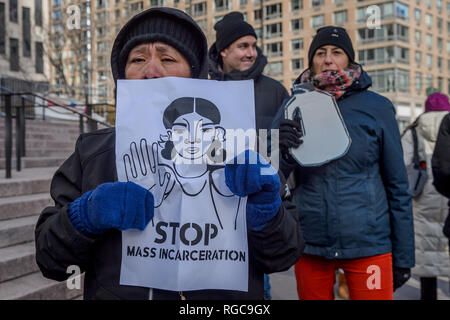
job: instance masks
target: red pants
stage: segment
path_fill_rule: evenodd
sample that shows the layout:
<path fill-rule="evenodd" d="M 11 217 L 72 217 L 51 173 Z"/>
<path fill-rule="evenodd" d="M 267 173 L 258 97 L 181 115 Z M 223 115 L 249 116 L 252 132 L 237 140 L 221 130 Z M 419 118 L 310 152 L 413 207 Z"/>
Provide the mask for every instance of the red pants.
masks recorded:
<path fill-rule="evenodd" d="M 345 274 L 349 291 L 350 300 L 393 300 L 393 294 L 392 253 L 369 257 L 349 260 L 343 259 L 328 259 L 318 256 L 304 254 L 295 265 L 295 272 L 297 283 L 297 288 L 299 299 L 304 300 L 333 300 L 334 296 L 335 270 L 339 268 L 343 269 Z"/>

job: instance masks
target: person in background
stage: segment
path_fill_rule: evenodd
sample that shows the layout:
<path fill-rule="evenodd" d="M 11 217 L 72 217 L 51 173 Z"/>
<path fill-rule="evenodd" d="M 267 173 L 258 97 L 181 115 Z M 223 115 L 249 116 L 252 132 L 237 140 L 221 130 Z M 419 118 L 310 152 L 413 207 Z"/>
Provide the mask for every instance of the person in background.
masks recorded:
<path fill-rule="evenodd" d="M 302 167 L 290 155 L 290 148 L 301 148 L 303 132 L 299 122 L 285 119 L 281 111 L 274 121 L 273 127 L 280 129 L 280 170 L 287 176 L 294 171 L 296 184 L 293 197 L 297 207 L 306 247 L 303 254 L 295 266 L 298 294 L 300 299 L 334 300 L 335 269 L 340 268 L 344 271 L 348 286 L 350 299 L 393 299 L 393 292 L 410 278 L 410 270 L 414 265 L 414 231 L 411 199 L 408 189 L 408 179 L 405 168 L 399 130 L 395 117 L 395 109 L 391 102 L 383 96 L 368 90 L 371 84 L 371 78 L 355 60 L 355 54 L 351 40 L 344 27 L 326 26 L 318 30 L 308 50 L 309 67 L 293 83 L 311 83 L 315 87 L 334 96 L 352 141 L 349 151 L 342 157 L 319 167 Z"/>
<path fill-rule="evenodd" d="M 422 165 L 426 167 L 428 178 L 421 193 L 413 198 L 413 205 L 415 240 L 415 250 L 416 266 L 412 269 L 412 273 L 420 277 L 421 289 L 421 300 L 437 300 L 437 277 L 442 276 L 447 277 L 450 273 L 450 260 L 448 254 L 448 241 L 442 233 L 436 233 L 436 230 L 441 230 L 449 208 L 445 197 L 439 194 L 433 185 L 431 159 L 434 150 L 440 124 L 443 118 L 450 110 L 448 99 L 444 94 L 436 92 L 430 95 L 425 102 L 425 110 L 403 134 L 402 141 L 405 165 L 407 166 L 412 163 L 414 153 L 413 130 L 415 130 L 417 138 L 417 151 Z"/>
<path fill-rule="evenodd" d="M 432 161 L 433 184 L 437 191 L 444 196 L 449 199 L 448 206 L 449 206 L 449 210 L 442 229 L 443 233 L 447 238 L 449 247 L 450 248 L 450 113 L 448 113 L 442 120 L 440 125 L 436 142 L 432 157 Z M 449 283 L 449 291 L 450 289 L 450 281 Z M 448 99 L 447 104 L 448 106 Z"/>
<path fill-rule="evenodd" d="M 247 196 L 247 222 L 249 259 L 248 292 L 225 290 L 201 290 L 178 292 L 143 287 L 120 285 L 120 278 L 122 250 L 122 230 L 134 229 L 143 230 L 154 216 L 154 197 L 150 191 L 132 182 L 117 182 L 115 151 L 115 128 L 109 128 L 84 134 L 79 137 L 73 154 L 62 164 L 53 177 L 50 192 L 55 204 L 44 209 L 39 218 L 35 229 L 36 261 L 44 277 L 60 281 L 66 280 L 70 275 L 67 271 L 68 266 L 78 265 L 84 273 L 84 299 L 264 299 L 264 273 L 283 271 L 292 266 L 299 258 L 302 248 L 302 239 L 293 205 L 285 201 L 278 174 L 261 175 L 261 168 L 270 166 L 263 163 L 251 164 L 247 161 L 240 164 L 225 164 L 226 183 L 234 195 Z M 151 79 L 171 76 L 200 79 L 207 79 L 207 49 L 206 38 L 198 25 L 185 12 L 170 8 L 152 8 L 135 15 L 125 24 L 116 37 L 111 54 L 111 65 L 114 79 Z M 244 155 L 248 158 L 248 150 Z"/>
<path fill-rule="evenodd" d="M 269 129 L 273 119 L 285 99 L 289 97 L 288 92 L 281 83 L 267 76 L 262 74 L 267 63 L 267 58 L 263 55 L 262 51 L 257 45 L 257 36 L 253 27 L 245 21 L 242 13 L 238 12 L 231 12 L 226 15 L 213 26 L 216 31 L 216 41 L 211 46 L 208 53 L 209 59 L 209 74 L 211 79 L 224 81 L 235 80 L 254 80 L 255 101 L 256 130 Z M 270 299 L 270 284 L 269 276 L 265 275 L 266 298 Z"/>

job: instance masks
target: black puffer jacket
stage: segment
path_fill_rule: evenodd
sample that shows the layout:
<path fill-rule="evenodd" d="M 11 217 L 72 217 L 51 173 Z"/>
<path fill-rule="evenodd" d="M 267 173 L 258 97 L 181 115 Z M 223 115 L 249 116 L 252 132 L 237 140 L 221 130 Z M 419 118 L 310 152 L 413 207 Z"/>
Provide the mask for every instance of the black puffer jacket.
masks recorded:
<path fill-rule="evenodd" d="M 432 159 L 433 183 L 437 191 L 446 197 L 450 199 L 450 113 L 443 118 L 441 123 Z M 443 231 L 446 236 L 450 239 L 450 208 L 449 211 L 449 215 L 447 216 Z M 450 200 L 449 202 L 449 208 L 450 206 Z"/>
<path fill-rule="evenodd" d="M 209 74 L 211 79 L 224 81 L 231 80 L 254 80 L 255 96 L 256 129 L 268 129 L 270 126 L 274 117 L 285 99 L 289 98 L 289 94 L 283 85 L 279 82 L 262 74 L 263 71 L 267 63 L 267 59 L 262 53 L 261 49 L 257 47 L 258 56 L 255 62 L 251 68 L 245 71 L 234 71 L 227 73 L 223 72 L 219 62 L 220 56 L 216 49 L 215 43 L 213 44 L 209 50 Z"/>

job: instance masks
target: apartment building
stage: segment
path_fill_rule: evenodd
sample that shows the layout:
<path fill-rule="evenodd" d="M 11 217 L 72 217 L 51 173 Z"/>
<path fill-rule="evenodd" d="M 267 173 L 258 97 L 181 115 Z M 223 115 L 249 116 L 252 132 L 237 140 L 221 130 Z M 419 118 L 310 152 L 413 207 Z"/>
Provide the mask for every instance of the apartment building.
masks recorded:
<path fill-rule="evenodd" d="M 354 43 L 357 59 L 372 76 L 373 84 L 372 89 L 389 98 L 396 106 L 399 122 L 403 128 L 409 121 L 422 112 L 427 90 L 438 89 L 446 94 L 450 93 L 450 0 L 287 0 L 88 0 L 65 0 L 72 4 L 77 4 L 81 7 L 82 24 L 85 28 L 85 43 L 81 45 L 89 56 L 80 65 L 85 72 L 85 77 L 78 76 L 80 85 L 88 80 L 90 85 L 97 88 L 107 97 L 113 97 L 113 83 L 109 65 L 111 47 L 116 34 L 128 19 L 141 10 L 157 6 L 166 6 L 178 8 L 187 12 L 194 18 L 205 32 L 210 46 L 215 40 L 214 24 L 230 11 L 241 11 L 248 22 L 254 26 L 259 38 L 258 43 L 269 61 L 264 73 L 282 82 L 289 89 L 293 81 L 307 66 L 307 50 L 316 31 L 319 27 L 327 25 L 340 25 L 347 29 Z M 61 0 L 50 0 L 60 3 L 60 8 L 65 8 Z M 51 8 L 54 14 L 55 6 Z"/>
<path fill-rule="evenodd" d="M 47 57 L 44 51 L 44 44 L 48 28 L 48 8 L 46 0 L 0 0 L 0 75 L 1 83 L 5 86 L 11 82 L 7 79 L 13 79 L 40 82 L 49 82 L 50 71 Z"/>

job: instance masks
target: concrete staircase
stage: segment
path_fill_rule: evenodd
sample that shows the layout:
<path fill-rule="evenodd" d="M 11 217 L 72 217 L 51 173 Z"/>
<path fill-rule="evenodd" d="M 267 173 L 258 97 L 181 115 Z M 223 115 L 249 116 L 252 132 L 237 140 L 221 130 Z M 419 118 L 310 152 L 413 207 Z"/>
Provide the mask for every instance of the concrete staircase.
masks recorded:
<path fill-rule="evenodd" d="M 46 122 L 38 120 L 26 120 L 26 157 L 22 158 L 22 172 L 12 171 L 12 179 L 5 179 L 4 126 L 4 118 L 0 118 L 0 300 L 11 299 L 55 299 L 59 300 L 74 299 L 79 299 L 82 294 L 82 289 L 68 289 L 66 282 L 58 282 L 44 278 L 39 270 L 35 260 L 34 228 L 40 213 L 46 206 L 54 204 L 49 194 L 51 178 L 59 165 L 73 152 L 75 144 L 79 131 L 77 122 Z M 12 159 L 12 163 L 15 168 L 16 159 Z M 16 144 L 13 136 L 13 146 Z"/>

